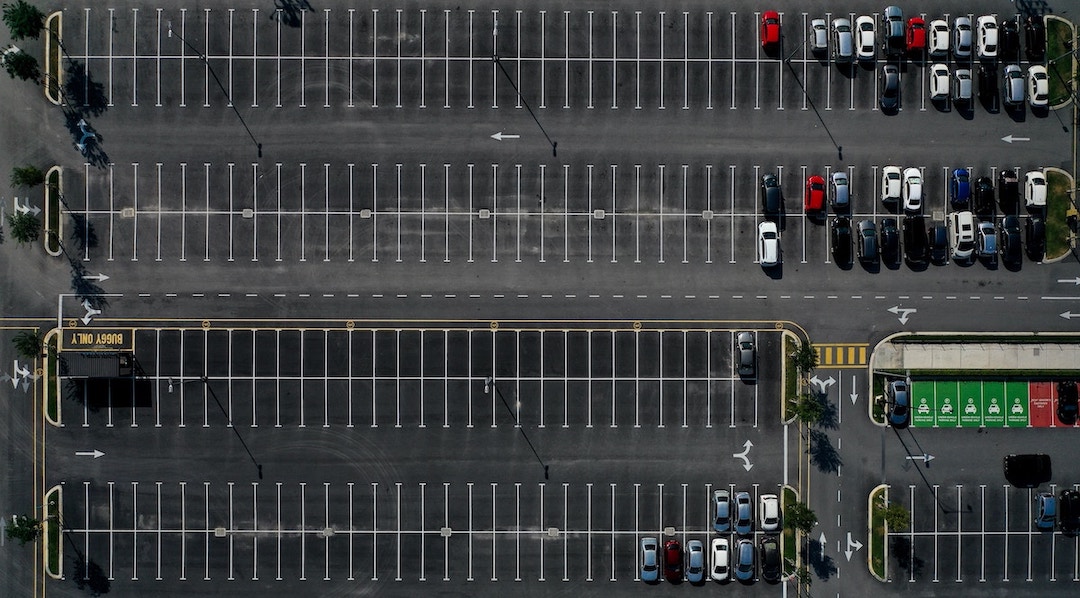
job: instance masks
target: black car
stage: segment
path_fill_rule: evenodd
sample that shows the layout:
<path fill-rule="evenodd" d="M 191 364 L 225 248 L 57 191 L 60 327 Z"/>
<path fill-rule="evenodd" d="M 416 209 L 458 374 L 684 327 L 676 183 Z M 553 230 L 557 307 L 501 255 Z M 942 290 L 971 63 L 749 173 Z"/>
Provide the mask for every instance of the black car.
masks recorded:
<path fill-rule="evenodd" d="M 973 210 L 980 215 L 992 214 L 994 207 L 994 194 L 993 181 L 988 177 L 980 177 L 974 182 L 973 197 Z"/>
<path fill-rule="evenodd" d="M 781 574 L 781 564 L 779 542 L 775 536 L 766 536 L 760 543 L 761 576 L 765 581 L 774 583 L 779 581 Z"/>
<path fill-rule="evenodd" d="M 999 246 L 1003 261 L 1008 265 L 1017 265 L 1022 261 L 1021 238 L 1021 233 L 1019 219 L 1017 216 L 1006 216 L 1001 222 L 999 229 Z"/>
<path fill-rule="evenodd" d="M 1062 489 L 1059 495 L 1059 526 L 1064 534 L 1072 536 L 1080 532 L 1080 491 L 1072 489 Z"/>
<path fill-rule="evenodd" d="M 903 245 L 907 261 L 914 265 L 921 265 L 926 263 L 928 254 L 927 236 L 924 219 L 919 216 L 908 216 L 903 218 Z"/>
<path fill-rule="evenodd" d="M 899 109 L 900 96 L 899 68 L 894 64 L 887 64 L 883 66 L 880 80 L 881 86 L 879 98 L 879 102 L 881 110 L 888 113 L 894 112 Z"/>
<path fill-rule="evenodd" d="M 1027 56 L 1030 62 L 1042 62 L 1045 57 L 1045 28 L 1042 16 L 1038 16 L 1032 15 L 1027 18 L 1024 25 L 1025 33 L 1025 41 Z"/>
<path fill-rule="evenodd" d="M 882 259 L 890 263 L 895 263 L 899 261 L 900 257 L 900 247 L 899 232 L 896 218 L 886 218 L 882 220 L 880 232 L 880 250 Z"/>
<path fill-rule="evenodd" d="M 1041 218 L 1035 217 L 1030 217 L 1025 224 L 1025 244 L 1028 257 L 1034 261 L 1041 261 L 1045 252 L 1045 223 Z"/>
<path fill-rule="evenodd" d="M 850 220 L 845 217 L 838 217 L 833 220 L 831 231 L 831 236 L 832 250 L 834 261 L 839 264 L 849 264 L 851 261 L 851 254 L 852 234 Z"/>
<path fill-rule="evenodd" d="M 1019 36 L 1017 24 L 1014 19 L 1006 19 L 1001 21 L 999 28 L 999 56 L 1003 61 L 1012 62 L 1018 60 L 1019 44 Z"/>
<path fill-rule="evenodd" d="M 991 111 L 998 111 L 998 86 L 997 69 L 993 66 L 983 64 L 979 67 L 978 76 L 978 93 L 980 101 Z"/>
<path fill-rule="evenodd" d="M 780 213 L 782 205 L 782 198 L 781 189 L 776 174 L 769 173 L 762 176 L 760 187 L 760 192 L 763 212 L 767 216 L 776 216 Z"/>
<path fill-rule="evenodd" d="M 1015 213 L 1018 206 L 1019 192 L 1018 178 L 1014 170 L 1010 168 L 1003 168 L 998 175 L 998 199 L 1001 210 L 1005 213 Z"/>
<path fill-rule="evenodd" d="M 1052 476 L 1052 465 L 1050 457 L 1044 454 L 1010 454 L 1004 458 L 1003 467 L 1005 479 L 1018 488 L 1035 488 L 1041 484 L 1049 482 Z"/>
<path fill-rule="evenodd" d="M 927 232 L 927 243 L 929 247 L 930 261 L 937 265 L 944 265 L 948 261 L 949 248 L 948 235 L 946 226 L 942 225 L 934 225 Z"/>
<path fill-rule="evenodd" d="M 878 254 L 877 235 L 875 223 L 871 220 L 863 220 L 858 223 L 858 237 L 856 245 L 857 253 L 860 262 L 867 264 L 875 263 L 878 259 Z"/>
<path fill-rule="evenodd" d="M 1074 381 L 1057 382 L 1057 392 L 1058 398 L 1057 415 L 1060 422 L 1064 425 L 1071 426 L 1076 423 L 1078 414 L 1078 400 L 1077 383 Z"/>

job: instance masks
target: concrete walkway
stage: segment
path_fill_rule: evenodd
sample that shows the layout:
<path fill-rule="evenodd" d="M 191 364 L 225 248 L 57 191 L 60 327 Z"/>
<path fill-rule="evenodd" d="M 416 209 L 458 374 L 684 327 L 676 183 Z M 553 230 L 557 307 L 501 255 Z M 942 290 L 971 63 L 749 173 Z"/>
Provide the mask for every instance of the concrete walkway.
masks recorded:
<path fill-rule="evenodd" d="M 1051 339 L 1044 343 L 960 342 L 953 343 L 893 342 L 904 337 L 898 336 L 887 339 L 878 345 L 872 353 L 870 364 L 872 370 L 902 371 L 924 369 L 961 369 L 1054 370 L 1080 370 L 1080 343 L 1055 342 Z"/>

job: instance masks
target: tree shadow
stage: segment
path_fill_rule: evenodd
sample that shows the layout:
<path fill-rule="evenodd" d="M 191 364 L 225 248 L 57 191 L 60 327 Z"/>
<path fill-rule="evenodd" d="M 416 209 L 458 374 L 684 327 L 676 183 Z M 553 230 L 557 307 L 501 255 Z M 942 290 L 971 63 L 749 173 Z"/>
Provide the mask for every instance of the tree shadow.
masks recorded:
<path fill-rule="evenodd" d="M 898 566 L 901 570 L 906 571 L 911 575 L 916 575 L 920 573 L 925 565 L 925 561 L 917 556 L 912 557 L 911 544 L 909 537 L 895 536 L 890 539 L 890 554 L 894 556 Z"/>
<path fill-rule="evenodd" d="M 72 222 L 73 229 L 70 236 L 79 250 L 97 247 L 98 243 L 95 228 L 87 220 L 84 214 L 69 212 Z"/>
<path fill-rule="evenodd" d="M 820 542 L 811 540 L 808 544 L 807 559 L 814 574 L 821 580 L 827 580 L 836 573 L 838 569 L 834 559 L 823 552 L 823 548 Z"/>
<path fill-rule="evenodd" d="M 821 407 L 821 415 L 819 421 L 817 422 L 820 427 L 828 429 L 836 429 L 838 426 L 838 405 L 830 400 L 827 392 L 818 392 L 815 396 Z"/>
<path fill-rule="evenodd" d="M 72 60 L 67 68 L 64 89 L 64 93 L 68 109 L 78 113 L 77 119 L 87 116 L 98 116 L 104 113 L 108 108 L 108 98 L 103 84 L 94 80 L 88 69 L 81 62 Z"/>
<path fill-rule="evenodd" d="M 103 296 L 104 290 L 93 281 L 86 278 L 87 273 L 85 267 L 81 261 L 69 257 L 69 261 L 72 271 L 72 289 L 74 294 L 78 300 L 88 302 L 91 307 L 99 310 L 108 305 L 107 299 Z"/>
<path fill-rule="evenodd" d="M 100 566 L 93 561 L 87 561 L 81 555 L 76 560 L 72 577 L 78 589 L 87 591 L 93 596 L 98 596 L 110 592 L 110 582 Z"/>
<path fill-rule="evenodd" d="M 98 168 L 104 168 L 109 163 L 109 159 L 101 145 L 103 137 L 86 122 L 84 117 L 79 111 L 69 106 L 64 109 L 65 125 L 72 137 L 73 144 L 84 143 L 84 147 L 81 149 L 75 146 L 82 154 L 87 162 Z M 94 134 L 90 137 L 85 137 L 84 132 L 84 127 Z"/>
<path fill-rule="evenodd" d="M 305 11 L 315 12 L 313 8 L 307 0 L 275 0 L 274 4 L 276 10 L 270 14 L 270 19 L 279 18 L 281 23 L 290 27 L 299 27 L 301 24 L 301 14 Z"/>
<path fill-rule="evenodd" d="M 821 471 L 827 473 L 832 473 L 837 471 L 842 464 L 842 460 L 827 434 L 821 431 L 810 429 L 811 447 L 811 462 Z"/>

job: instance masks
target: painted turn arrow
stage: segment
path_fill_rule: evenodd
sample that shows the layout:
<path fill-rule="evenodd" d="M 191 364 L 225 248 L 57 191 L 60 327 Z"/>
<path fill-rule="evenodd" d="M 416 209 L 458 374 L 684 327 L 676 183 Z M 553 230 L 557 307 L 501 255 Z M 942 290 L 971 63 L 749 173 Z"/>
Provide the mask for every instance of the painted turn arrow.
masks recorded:
<path fill-rule="evenodd" d="M 902 325 L 906 325 L 909 315 L 917 312 L 917 309 L 913 308 L 903 308 L 899 306 L 895 306 L 887 309 L 889 312 L 899 316 L 898 319 Z"/>
<path fill-rule="evenodd" d="M 860 550 L 863 546 L 863 544 L 852 538 L 850 530 L 847 534 L 847 546 L 845 552 L 846 559 L 850 561 L 852 554 L 856 551 Z"/>
<path fill-rule="evenodd" d="M 822 393 L 826 393 L 829 386 L 835 384 L 836 380 L 831 376 L 825 380 L 819 379 L 815 374 L 810 380 L 811 383 L 818 386 L 821 390 Z"/>
<path fill-rule="evenodd" d="M 505 139 L 517 139 L 521 136 L 517 134 L 505 134 L 500 131 L 497 133 L 490 136 L 494 140 L 501 141 Z"/>
<path fill-rule="evenodd" d="M 75 454 L 77 456 L 91 456 L 96 459 L 104 455 L 104 453 L 96 449 L 92 451 L 76 451 Z"/>
<path fill-rule="evenodd" d="M 753 466 L 748 457 L 749 452 L 753 445 L 753 444 L 749 439 L 744 442 L 744 449 L 741 453 L 732 453 L 733 458 L 742 459 L 744 463 L 743 466 L 746 471 L 750 471 Z"/>

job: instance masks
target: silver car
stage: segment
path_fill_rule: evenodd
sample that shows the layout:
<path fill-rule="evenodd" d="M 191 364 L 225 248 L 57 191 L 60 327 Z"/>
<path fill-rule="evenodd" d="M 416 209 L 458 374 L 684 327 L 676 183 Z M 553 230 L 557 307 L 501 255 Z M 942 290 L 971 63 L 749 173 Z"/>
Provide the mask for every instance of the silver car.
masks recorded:
<path fill-rule="evenodd" d="M 654 582 L 658 580 L 659 573 L 658 550 L 658 540 L 654 537 L 646 537 L 641 540 L 641 569 L 640 576 L 642 581 L 649 582 Z"/>
<path fill-rule="evenodd" d="M 838 171 L 832 174 L 832 183 L 833 189 L 832 200 L 832 204 L 835 209 L 842 210 L 846 210 L 849 205 L 849 188 L 847 175 L 842 171 Z"/>
<path fill-rule="evenodd" d="M 738 369 L 738 374 L 743 377 L 752 377 L 755 373 L 756 352 L 755 341 L 753 333 L 748 331 L 738 333 L 736 343 L 737 347 Z"/>
<path fill-rule="evenodd" d="M 691 583 L 698 583 L 703 581 L 705 570 L 705 560 L 703 544 L 700 540 L 689 540 L 686 545 L 686 557 L 687 561 L 685 571 L 687 581 Z"/>
<path fill-rule="evenodd" d="M 955 18 L 953 31 L 954 35 L 953 42 L 953 53 L 955 58 L 966 58 L 971 56 L 972 44 L 972 27 L 970 18 L 963 16 Z"/>
<path fill-rule="evenodd" d="M 1015 107 L 1023 104 L 1025 97 L 1025 84 L 1023 72 L 1019 66 L 1015 64 L 1010 64 L 1005 67 L 1003 85 L 1003 100 L 1006 105 Z"/>
<path fill-rule="evenodd" d="M 827 49 L 828 43 L 828 26 L 826 20 L 821 18 L 811 20 L 811 34 L 810 36 L 812 53 L 823 52 Z"/>
<path fill-rule="evenodd" d="M 714 516 L 714 530 L 721 533 L 730 531 L 731 523 L 731 510 L 730 495 L 728 491 L 724 489 L 718 489 L 713 492 Z"/>
<path fill-rule="evenodd" d="M 735 528 L 736 533 L 743 536 L 748 535 L 752 532 L 753 522 L 753 505 L 749 492 L 737 492 L 735 498 L 735 513 L 736 515 Z"/>
<path fill-rule="evenodd" d="M 834 36 L 833 45 L 833 51 L 836 62 L 840 62 L 847 63 L 852 61 L 854 54 L 854 45 L 851 24 L 848 19 L 839 18 L 833 20 L 833 32 Z"/>

